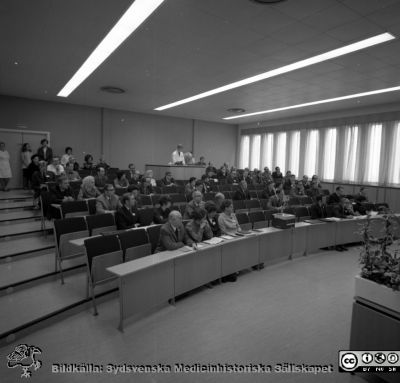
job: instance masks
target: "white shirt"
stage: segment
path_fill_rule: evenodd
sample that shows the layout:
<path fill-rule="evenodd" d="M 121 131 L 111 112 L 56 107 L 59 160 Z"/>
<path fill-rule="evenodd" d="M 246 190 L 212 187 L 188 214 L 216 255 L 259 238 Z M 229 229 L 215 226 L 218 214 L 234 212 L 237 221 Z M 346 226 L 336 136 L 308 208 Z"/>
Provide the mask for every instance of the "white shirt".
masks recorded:
<path fill-rule="evenodd" d="M 182 151 L 180 152 L 177 151 L 179 150 L 175 150 L 172 154 L 172 163 L 174 164 L 178 162 L 182 162 L 182 164 L 186 164 L 185 163 L 184 153 Z"/>
<path fill-rule="evenodd" d="M 62 165 L 57 165 L 57 167 L 56 167 L 52 164 L 51 164 L 47 166 L 47 171 L 50 172 L 54 173 L 56 175 L 62 175 L 60 174 L 64 173 L 64 169 Z"/>
<path fill-rule="evenodd" d="M 61 161 L 60 161 L 63 166 L 64 166 L 69 162 L 69 158 L 72 157 L 68 154 L 64 154 L 61 158 Z"/>

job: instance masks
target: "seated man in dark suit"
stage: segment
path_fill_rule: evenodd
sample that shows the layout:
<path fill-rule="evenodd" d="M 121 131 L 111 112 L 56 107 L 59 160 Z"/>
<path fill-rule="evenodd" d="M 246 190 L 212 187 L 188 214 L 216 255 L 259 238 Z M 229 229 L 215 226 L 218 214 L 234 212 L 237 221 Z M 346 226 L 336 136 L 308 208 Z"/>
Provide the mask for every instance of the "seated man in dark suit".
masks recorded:
<path fill-rule="evenodd" d="M 160 186 L 162 187 L 166 187 L 175 186 L 174 180 L 172 176 L 172 173 L 168 171 L 169 172 L 166 172 L 164 177 L 160 180 Z"/>
<path fill-rule="evenodd" d="M 118 230 L 124 230 L 136 227 L 140 225 L 137 223 L 138 217 L 138 213 L 137 211 L 135 198 L 131 194 L 127 193 L 122 196 L 121 202 L 122 206 L 118 208 L 115 214 L 115 219 L 116 225 Z"/>
<path fill-rule="evenodd" d="M 186 245 L 191 246 L 193 242 L 188 236 L 182 223 L 182 218 L 181 214 L 177 211 L 171 211 L 168 218 L 168 222 L 163 225 L 160 230 L 160 234 L 159 243 L 156 251 L 176 250 Z"/>
<path fill-rule="evenodd" d="M 171 211 L 172 202 L 170 197 L 168 196 L 162 196 L 159 201 L 160 207 L 159 207 L 154 210 L 154 214 L 153 221 L 156 224 L 163 224 L 167 222 L 168 220 L 169 214 Z"/>
<path fill-rule="evenodd" d="M 116 211 L 119 206 L 120 206 L 120 202 L 118 196 L 115 195 L 115 189 L 113 185 L 111 184 L 106 184 L 106 185 L 104 189 L 104 193 L 97 197 L 96 202 L 96 213 L 99 214 L 103 214 L 107 212 Z"/>
<path fill-rule="evenodd" d="M 280 172 L 280 167 L 276 166 L 278 167 L 275 167 L 275 171 L 272 173 L 272 177 L 276 187 L 280 186 L 283 182 L 283 175 L 281 171 Z"/>
<path fill-rule="evenodd" d="M 61 176 L 57 179 L 57 183 L 55 187 L 55 188 L 50 190 L 50 198 L 53 204 L 60 204 L 63 202 L 69 201 L 73 201 L 74 200 L 71 189 L 70 189 L 68 180 L 66 176 Z"/>
<path fill-rule="evenodd" d="M 238 184 L 239 182 L 239 178 L 236 170 L 232 170 L 229 175 L 228 175 L 226 179 L 228 184 Z"/>
<path fill-rule="evenodd" d="M 327 217 L 327 213 L 326 206 L 323 202 L 322 200 L 322 196 L 317 196 L 316 198 L 316 202 L 312 205 L 309 207 L 311 218 L 314 219 L 326 218 Z"/>
<path fill-rule="evenodd" d="M 344 192 L 344 191 L 343 187 L 339 186 L 337 188 L 336 186 L 336 191 L 328 196 L 327 200 L 327 204 L 329 205 L 334 204 L 339 204 L 343 196 Z"/>
<path fill-rule="evenodd" d="M 186 209 L 184 215 L 184 219 L 190 219 L 193 212 L 193 211 L 198 210 L 204 209 L 205 204 L 203 200 L 202 201 L 203 197 L 201 192 L 196 190 L 192 194 L 192 200 L 186 205 Z"/>
<path fill-rule="evenodd" d="M 97 174 L 95 177 L 95 186 L 100 189 L 103 190 L 105 186 L 107 183 L 107 177 L 105 173 L 105 169 L 101 167 L 97 169 Z"/>
<path fill-rule="evenodd" d="M 239 189 L 237 190 L 236 191 L 233 196 L 233 200 L 248 200 L 251 198 L 248 190 L 247 183 L 245 180 L 241 180 L 239 184 Z"/>

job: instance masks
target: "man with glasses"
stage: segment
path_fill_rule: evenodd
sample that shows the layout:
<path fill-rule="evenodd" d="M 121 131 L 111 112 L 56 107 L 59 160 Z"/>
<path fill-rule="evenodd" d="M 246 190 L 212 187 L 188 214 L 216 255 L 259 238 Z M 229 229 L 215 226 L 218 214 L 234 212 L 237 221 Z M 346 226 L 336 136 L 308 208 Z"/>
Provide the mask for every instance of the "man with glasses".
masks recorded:
<path fill-rule="evenodd" d="M 96 206 L 96 213 L 98 214 L 102 214 L 116 211 L 119 206 L 120 206 L 120 202 L 118 197 L 119 196 L 115 195 L 115 190 L 113 185 L 111 184 L 106 184 L 104 189 L 104 193 L 97 197 Z"/>

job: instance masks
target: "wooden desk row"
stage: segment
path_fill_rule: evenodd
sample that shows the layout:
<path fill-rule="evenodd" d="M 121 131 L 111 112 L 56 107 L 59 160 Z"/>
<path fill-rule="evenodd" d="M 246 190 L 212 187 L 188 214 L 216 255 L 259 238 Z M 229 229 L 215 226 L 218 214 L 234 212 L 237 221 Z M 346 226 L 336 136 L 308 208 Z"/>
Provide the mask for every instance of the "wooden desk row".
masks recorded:
<path fill-rule="evenodd" d="M 170 300 L 174 301 L 175 297 L 222 277 L 262 263 L 269 265 L 288 260 L 295 256 L 299 256 L 318 251 L 318 249 L 334 245 L 360 241 L 362 237 L 358 233 L 366 219 L 354 219 L 335 222 L 311 224 L 303 222 L 297 223 L 294 228 L 284 230 L 271 227 L 263 229 L 251 236 L 237 237 L 212 246 L 206 244 L 197 250 L 185 251 L 181 249 L 173 251 L 165 251 L 106 269 L 119 278 L 120 298 L 120 316 L 119 329 L 123 331 L 124 320 L 132 316 L 138 316 L 149 310 L 166 303 Z M 375 219 L 375 226 L 377 233 L 383 228 L 383 219 Z"/>

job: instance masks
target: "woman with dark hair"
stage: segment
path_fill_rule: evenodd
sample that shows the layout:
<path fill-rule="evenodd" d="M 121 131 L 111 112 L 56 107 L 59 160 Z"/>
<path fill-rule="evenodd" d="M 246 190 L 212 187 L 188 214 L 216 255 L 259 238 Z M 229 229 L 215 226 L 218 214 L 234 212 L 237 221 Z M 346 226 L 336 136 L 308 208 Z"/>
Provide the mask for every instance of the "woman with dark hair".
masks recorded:
<path fill-rule="evenodd" d="M 30 187 L 32 188 L 32 176 L 35 172 L 40 170 L 39 163 L 39 158 L 38 154 L 35 154 L 31 156 L 29 165 L 28 166 L 26 170 L 27 175 L 29 182 Z"/>
<path fill-rule="evenodd" d="M 185 194 L 186 198 L 191 198 L 192 194 L 196 189 L 196 179 L 195 177 L 191 177 L 188 182 L 185 186 Z"/>
<path fill-rule="evenodd" d="M 216 204 L 212 201 L 208 201 L 205 205 L 206 215 L 206 219 L 212 231 L 214 237 L 217 237 L 221 235 L 221 230 L 218 223 L 218 219 L 217 208 Z"/>
<path fill-rule="evenodd" d="M 65 154 L 62 155 L 61 159 L 61 163 L 65 168 L 65 166 L 69 161 L 69 160 L 72 155 L 72 148 L 70 147 L 66 147 L 65 150 Z"/>
<path fill-rule="evenodd" d="M 114 187 L 117 189 L 128 188 L 129 184 L 129 182 L 127 178 L 126 177 L 126 173 L 123 171 L 118 171 L 117 176 L 114 180 Z"/>
<path fill-rule="evenodd" d="M 94 168 L 93 160 L 93 156 L 90 154 L 86 154 L 84 158 L 84 161 L 83 168 L 86 169 L 90 170 Z"/>
<path fill-rule="evenodd" d="M 236 216 L 233 212 L 233 205 L 231 200 L 224 200 L 221 206 L 222 212 L 218 218 L 218 222 L 221 229 L 222 234 L 233 235 L 241 231 L 241 229 L 236 217 Z"/>
<path fill-rule="evenodd" d="M 21 154 L 22 173 L 23 179 L 23 188 L 25 189 L 29 189 L 30 179 L 28 172 L 28 168 L 30 164 L 32 155 L 32 151 L 29 143 L 25 143 L 22 145 Z"/>
<path fill-rule="evenodd" d="M 189 237 L 196 243 L 202 242 L 203 240 L 207 240 L 213 237 L 212 231 L 206 219 L 205 218 L 206 214 L 205 210 L 194 210 L 191 216 L 191 220 L 187 223 L 185 229 Z"/>

